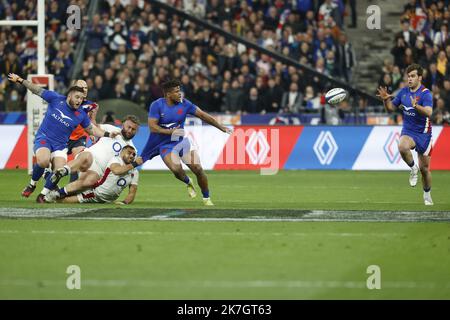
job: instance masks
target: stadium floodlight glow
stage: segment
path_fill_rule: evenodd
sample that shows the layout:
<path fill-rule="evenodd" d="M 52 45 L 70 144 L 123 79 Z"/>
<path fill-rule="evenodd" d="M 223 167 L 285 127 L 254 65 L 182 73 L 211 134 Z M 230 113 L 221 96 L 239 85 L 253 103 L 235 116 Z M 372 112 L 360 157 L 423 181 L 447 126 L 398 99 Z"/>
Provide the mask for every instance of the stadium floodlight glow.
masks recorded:
<path fill-rule="evenodd" d="M 37 40 L 38 46 L 38 50 L 37 55 L 38 61 L 38 65 L 37 74 L 45 74 L 45 0 L 38 0 L 37 11 L 37 20 L 0 20 L 0 26 L 33 26 L 37 27 L 38 41 Z"/>

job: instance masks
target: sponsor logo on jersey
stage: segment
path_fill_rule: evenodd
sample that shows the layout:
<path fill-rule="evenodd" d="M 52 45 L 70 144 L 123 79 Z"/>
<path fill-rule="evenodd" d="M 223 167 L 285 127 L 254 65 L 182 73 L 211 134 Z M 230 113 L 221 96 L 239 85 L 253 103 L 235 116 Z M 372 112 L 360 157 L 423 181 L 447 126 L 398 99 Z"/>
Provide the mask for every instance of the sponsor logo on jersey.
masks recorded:
<path fill-rule="evenodd" d="M 70 127 L 70 124 L 66 121 L 63 119 L 67 119 L 72 120 L 71 118 L 67 116 L 60 110 L 56 108 L 56 109 L 60 114 L 61 115 L 54 114 L 53 112 L 51 116 L 61 123 L 67 127 Z"/>

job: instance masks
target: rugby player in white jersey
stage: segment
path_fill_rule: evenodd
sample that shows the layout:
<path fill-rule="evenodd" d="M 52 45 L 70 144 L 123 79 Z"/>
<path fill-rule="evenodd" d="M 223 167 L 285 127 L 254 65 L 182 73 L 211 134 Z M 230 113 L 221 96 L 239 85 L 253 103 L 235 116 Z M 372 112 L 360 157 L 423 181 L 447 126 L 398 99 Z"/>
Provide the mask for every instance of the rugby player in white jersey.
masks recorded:
<path fill-rule="evenodd" d="M 138 170 L 134 167 L 133 162 L 140 164 L 142 164 L 142 158 L 138 157 L 136 159 L 136 150 L 132 145 L 127 145 L 122 148 L 119 156 L 115 156 L 109 161 L 102 178 L 95 184 L 94 188 L 77 194 L 78 195 L 69 196 L 58 201 L 58 202 L 69 203 L 107 203 L 114 202 L 117 204 L 130 204 L 134 201 L 137 191 L 139 176 Z M 127 188 L 129 186 L 129 190 L 128 194 L 124 200 L 120 202 L 115 202 L 119 197 L 123 190 Z"/>
<path fill-rule="evenodd" d="M 128 115 L 123 120 L 121 129 L 115 126 L 103 124 L 99 125 L 102 129 L 112 130 L 110 131 L 122 133 L 112 138 L 101 138 L 97 143 L 78 154 L 77 157 L 59 170 L 52 174 L 51 180 L 55 187 L 61 178 L 73 172 L 81 172 L 79 179 L 58 190 L 51 191 L 45 198 L 45 202 L 52 202 L 56 199 L 75 194 L 93 188 L 97 182 L 103 176 L 109 162 L 114 157 L 119 155 L 123 147 L 127 145 L 134 146 L 132 139 L 137 133 L 139 126 L 139 121 L 135 115 Z M 133 165 L 139 166 L 134 161 Z"/>

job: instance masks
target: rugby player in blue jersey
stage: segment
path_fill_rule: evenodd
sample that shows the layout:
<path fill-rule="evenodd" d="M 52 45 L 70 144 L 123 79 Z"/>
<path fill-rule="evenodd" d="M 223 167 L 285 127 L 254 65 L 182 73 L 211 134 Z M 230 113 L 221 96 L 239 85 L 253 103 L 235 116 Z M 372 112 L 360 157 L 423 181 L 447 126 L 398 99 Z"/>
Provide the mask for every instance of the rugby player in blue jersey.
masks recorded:
<path fill-rule="evenodd" d="M 411 64 L 406 70 L 408 81 L 408 86 L 400 90 L 395 97 L 387 92 L 387 89 L 382 87 L 378 88 L 378 95 L 382 100 L 387 111 L 394 111 L 396 107 L 401 109 L 403 113 L 403 126 L 398 147 L 402 158 L 411 169 L 409 182 L 412 187 L 416 186 L 418 178 L 419 169 L 422 177 L 424 205 L 433 205 L 431 194 L 431 182 L 430 159 L 432 152 L 432 131 L 430 118 L 433 110 L 433 99 L 432 94 L 429 89 L 425 88 L 422 84 L 423 68 L 417 64 Z M 411 151 L 414 148 L 418 155 L 419 164 L 415 164 Z"/>
<path fill-rule="evenodd" d="M 193 115 L 224 132 L 230 134 L 232 130 L 220 124 L 210 115 L 186 99 L 182 99 L 180 84 L 179 80 L 169 80 L 162 85 L 164 97 L 156 100 L 150 105 L 148 119 L 150 134 L 141 156 L 144 162 L 151 159 L 159 154 L 167 167 L 172 171 L 176 178 L 180 180 L 186 184 L 190 197 L 194 198 L 196 194 L 192 181 L 186 174 L 182 167 L 181 161 L 186 164 L 191 171 L 195 174 L 203 196 L 203 201 L 205 205 L 209 206 L 213 205 L 210 196 L 207 177 L 201 165 L 198 153 L 192 149 L 188 138 L 184 138 L 184 125 L 187 114 Z"/>
<path fill-rule="evenodd" d="M 43 98 L 48 104 L 48 108 L 42 123 L 36 132 L 33 149 L 36 157 L 36 163 L 33 167 L 32 180 L 30 186 L 35 188 L 35 185 L 51 162 L 53 171 L 63 167 L 67 161 L 67 146 L 70 135 L 77 126 L 81 124 L 88 134 L 98 137 L 107 137 L 116 135 L 119 133 L 110 133 L 92 125 L 90 120 L 86 112 L 80 108 L 84 99 L 84 90 L 76 86 L 69 88 L 67 96 L 61 95 L 53 91 L 46 90 L 28 81 L 13 73 L 8 74 L 8 80 L 12 82 L 21 84 L 33 93 Z M 37 202 L 44 202 L 44 197 L 50 190 L 52 183 L 49 176 L 46 181 L 44 188 L 37 198 Z"/>

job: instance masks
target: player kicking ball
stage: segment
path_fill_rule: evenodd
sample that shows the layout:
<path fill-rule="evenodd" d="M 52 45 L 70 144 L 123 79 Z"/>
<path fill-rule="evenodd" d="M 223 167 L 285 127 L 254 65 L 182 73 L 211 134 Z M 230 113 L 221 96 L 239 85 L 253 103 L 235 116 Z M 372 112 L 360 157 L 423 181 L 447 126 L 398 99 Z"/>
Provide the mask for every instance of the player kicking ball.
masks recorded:
<path fill-rule="evenodd" d="M 92 125 L 91 121 L 85 111 L 80 108 L 84 99 L 84 90 L 76 86 L 69 88 L 67 96 L 61 95 L 53 91 L 46 90 L 11 72 L 8 76 L 9 81 L 23 85 L 34 94 L 38 95 L 48 102 L 48 108 L 43 121 L 36 133 L 33 150 L 36 157 L 36 163 L 33 167 L 32 177 L 30 184 L 22 194 L 27 197 L 34 191 L 37 183 L 51 163 L 54 171 L 63 167 L 67 161 L 67 142 L 71 134 L 76 127 L 80 125 L 91 135 L 98 137 L 113 137 L 118 134 L 109 132 Z M 45 195 L 54 188 L 48 175 L 44 188 L 37 198 L 36 202 L 42 202 Z"/>
<path fill-rule="evenodd" d="M 129 145 L 135 148 L 132 140 L 138 131 L 139 125 L 139 121 L 135 115 L 128 115 L 122 120 L 122 129 L 111 125 L 104 124 L 98 125 L 102 128 L 116 134 L 113 138 L 102 138 L 95 144 L 79 153 L 76 158 L 61 168 L 55 171 L 49 178 L 52 184 L 51 186 L 55 187 L 62 177 L 66 176 L 74 172 L 81 172 L 79 179 L 58 190 L 54 190 L 48 193 L 43 200 L 46 202 L 52 202 L 57 199 L 80 193 L 83 191 L 94 188 L 97 183 L 104 175 L 108 164 L 111 159 L 119 155 L 121 151 L 125 146 Z M 136 166 L 141 164 L 139 164 L 133 162 Z"/>
<path fill-rule="evenodd" d="M 66 197 L 57 201 L 57 202 L 68 203 L 109 203 L 114 202 L 117 204 L 126 205 L 131 204 L 134 200 L 137 192 L 137 188 L 139 177 L 138 169 L 135 169 L 135 164 L 142 164 L 142 160 L 140 157 L 136 158 L 136 152 L 135 148 L 127 144 L 120 153 L 120 155 L 113 158 L 109 161 L 107 167 L 103 176 L 92 189 L 79 193 L 76 195 Z M 129 185 L 129 191 L 127 196 L 122 202 L 115 202 L 119 197 L 123 190 L 128 187 Z"/>
<path fill-rule="evenodd" d="M 432 151 L 432 132 L 430 119 L 433 109 L 433 100 L 432 93 L 422 85 L 423 68 L 417 64 L 411 64 L 406 70 L 408 81 L 408 87 L 402 88 L 395 97 L 389 94 L 386 88 L 378 88 L 378 95 L 383 101 L 383 103 L 388 112 L 393 111 L 398 107 L 403 111 L 403 126 L 400 139 L 398 146 L 402 158 L 411 169 L 409 180 L 410 185 L 413 187 L 417 184 L 419 169 L 422 175 L 423 192 L 424 205 L 433 205 L 431 194 L 431 181 L 430 162 Z M 419 165 L 415 164 L 411 151 L 413 148 L 418 152 Z"/>
<path fill-rule="evenodd" d="M 192 149 L 188 138 L 184 138 L 184 125 L 187 114 L 194 115 L 209 124 L 228 134 L 232 132 L 230 129 L 218 123 L 213 117 L 196 106 L 186 99 L 182 99 L 180 84 L 179 80 L 171 80 L 164 83 L 162 87 L 165 96 L 153 102 L 150 106 L 149 111 L 148 122 L 150 134 L 141 156 L 144 162 L 151 159 L 159 154 L 167 167 L 171 170 L 175 177 L 187 185 L 188 193 L 191 198 L 196 197 L 196 192 L 191 179 L 186 174 L 182 167 L 181 160 L 195 174 L 203 196 L 203 203 L 208 206 L 213 206 L 210 196 L 207 177 L 201 165 L 198 153 Z"/>

